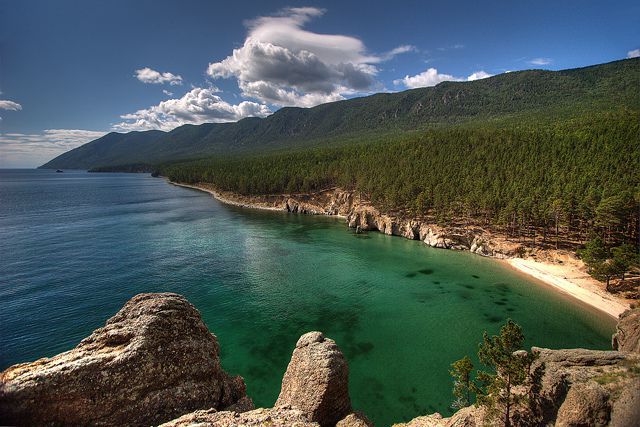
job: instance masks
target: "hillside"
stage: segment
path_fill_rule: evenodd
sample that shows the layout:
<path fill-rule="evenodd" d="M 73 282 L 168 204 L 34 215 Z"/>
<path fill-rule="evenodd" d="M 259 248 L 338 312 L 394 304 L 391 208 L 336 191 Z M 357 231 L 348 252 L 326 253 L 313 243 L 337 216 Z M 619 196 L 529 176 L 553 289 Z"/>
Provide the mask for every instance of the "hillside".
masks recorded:
<path fill-rule="evenodd" d="M 252 153 L 287 148 L 339 144 L 383 134 L 390 135 L 427 127 L 494 120 L 505 121 L 551 121 L 590 112 L 625 108 L 633 110 L 640 110 L 640 59 L 630 59 L 576 69 L 557 71 L 530 70 L 508 73 L 472 82 L 444 82 L 434 87 L 415 89 L 397 93 L 384 93 L 321 105 L 311 108 L 283 108 L 267 118 L 249 118 L 233 123 L 192 125 L 184 125 L 169 132 L 153 131 L 110 134 L 61 155 L 40 167 L 86 169 L 136 164 L 156 164 L 174 160 L 202 158 L 210 155 Z"/>

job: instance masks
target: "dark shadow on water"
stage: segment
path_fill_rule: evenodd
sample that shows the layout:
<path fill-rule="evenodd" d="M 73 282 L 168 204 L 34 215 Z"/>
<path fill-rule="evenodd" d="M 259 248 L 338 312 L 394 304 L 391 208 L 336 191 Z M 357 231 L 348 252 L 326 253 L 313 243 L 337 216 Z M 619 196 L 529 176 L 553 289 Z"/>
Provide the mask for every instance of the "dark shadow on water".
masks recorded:
<path fill-rule="evenodd" d="M 434 270 L 433 269 L 425 268 L 417 271 L 422 274 L 427 275 L 433 274 Z"/>

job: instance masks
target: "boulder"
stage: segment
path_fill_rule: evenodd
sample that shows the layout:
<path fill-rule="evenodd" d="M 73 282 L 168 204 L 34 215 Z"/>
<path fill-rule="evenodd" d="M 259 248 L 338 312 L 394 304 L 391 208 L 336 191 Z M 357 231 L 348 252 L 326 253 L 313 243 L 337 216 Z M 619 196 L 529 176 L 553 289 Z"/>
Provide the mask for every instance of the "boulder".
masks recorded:
<path fill-rule="evenodd" d="M 636 425 L 640 423 L 640 378 L 636 378 L 622 389 L 619 396 L 612 405 L 610 427 L 626 427 Z"/>
<path fill-rule="evenodd" d="M 219 347 L 216 337 L 208 331 L 197 310 L 182 296 L 170 293 L 141 294 L 134 297 L 114 316 L 73 349 L 53 357 L 13 366 L 0 374 L 0 424 L 21 425 L 63 424 L 70 425 L 145 425 L 161 423 L 197 409 L 208 408 L 221 409 L 241 402 L 244 409 L 252 406 L 245 394 L 245 385 L 242 377 L 231 377 L 222 370 L 219 358 Z"/>
<path fill-rule="evenodd" d="M 609 395 L 603 387 L 593 381 L 575 384 L 570 388 L 564 401 L 559 409 L 555 425 L 557 427 L 604 426 L 608 425 L 611 409 L 609 399 Z"/>
<path fill-rule="evenodd" d="M 616 328 L 616 332 L 613 336 L 612 341 L 613 350 L 618 350 L 624 352 L 633 352 L 640 353 L 640 307 L 636 307 L 631 309 L 630 309 L 621 314 Z"/>
<path fill-rule="evenodd" d="M 299 339 L 293 352 L 292 357 L 284 376 L 280 393 L 274 407 L 290 407 L 300 410 L 307 415 L 310 421 L 318 422 L 322 426 L 332 426 L 351 412 L 351 404 L 348 389 L 348 365 L 342 353 L 334 341 L 325 337 L 321 332 L 309 332 Z"/>

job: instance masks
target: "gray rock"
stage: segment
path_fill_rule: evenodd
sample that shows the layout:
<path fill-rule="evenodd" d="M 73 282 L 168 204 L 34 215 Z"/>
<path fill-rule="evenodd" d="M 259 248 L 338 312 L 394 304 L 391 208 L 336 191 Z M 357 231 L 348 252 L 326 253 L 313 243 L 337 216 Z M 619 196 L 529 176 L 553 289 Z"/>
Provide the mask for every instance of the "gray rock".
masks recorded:
<path fill-rule="evenodd" d="M 576 384 L 570 388 L 568 393 L 558 412 L 555 427 L 596 427 L 608 425 L 611 409 L 609 399 L 609 395 L 603 387 L 592 381 Z"/>
<path fill-rule="evenodd" d="M 216 337 L 209 332 L 201 319 L 199 312 L 182 296 L 169 293 L 156 294 L 141 294 L 134 297 L 114 316 L 72 350 L 53 357 L 13 366 L 0 374 L 0 423 L 18 425 L 64 424 L 69 425 L 147 425 L 163 422 L 200 408 L 223 408 L 234 404 L 244 398 L 244 407 L 252 406 L 245 396 L 245 386 L 241 377 L 231 377 L 222 370 L 219 359 L 219 347 Z"/>
<path fill-rule="evenodd" d="M 636 307 L 628 310 L 621 314 L 616 328 L 616 332 L 612 338 L 612 343 L 613 349 L 625 352 L 640 352 L 640 308 Z"/>
<path fill-rule="evenodd" d="M 351 412 L 351 404 L 348 389 L 348 365 L 341 351 L 333 340 L 325 338 L 321 332 L 309 332 L 299 339 L 293 352 L 292 357 L 284 376 L 280 394 L 274 407 L 288 406 L 300 410 L 307 415 L 310 421 L 318 422 L 322 426 L 334 425 Z"/>
<path fill-rule="evenodd" d="M 161 425 L 161 427 L 184 427 L 188 426 L 207 427 L 261 427 L 265 426 L 274 427 L 321 427 L 318 423 L 309 421 L 305 414 L 301 411 L 289 408 L 271 408 L 267 409 L 262 408 L 242 413 L 238 413 L 227 411 L 218 412 L 213 409 L 196 411 L 169 422 Z"/>

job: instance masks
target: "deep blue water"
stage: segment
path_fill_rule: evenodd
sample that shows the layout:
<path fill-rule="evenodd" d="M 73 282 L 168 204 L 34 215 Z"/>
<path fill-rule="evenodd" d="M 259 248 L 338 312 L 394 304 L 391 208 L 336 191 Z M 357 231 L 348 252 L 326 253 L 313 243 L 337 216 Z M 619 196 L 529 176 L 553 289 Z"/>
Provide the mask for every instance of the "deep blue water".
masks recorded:
<path fill-rule="evenodd" d="M 470 254 L 429 248 L 419 242 L 374 233 L 354 236 L 339 219 L 247 210 L 223 205 L 202 192 L 176 187 L 149 175 L 0 170 L 0 368 L 69 350 L 114 314 L 128 299 L 139 292 L 172 291 L 185 295 L 201 312 L 210 330 L 219 337 L 225 370 L 245 377 L 249 392 L 258 406 L 272 406 L 297 337 L 307 331 L 320 330 L 337 341 L 349 360 L 351 393 L 355 408 L 364 410 L 380 426 L 435 411 L 449 413 L 451 381 L 448 374 L 449 364 L 466 354 L 473 355 L 485 329 L 494 334 L 509 316 L 523 326 L 528 346 L 608 348 L 614 321 L 569 300 L 498 263 Z"/>

